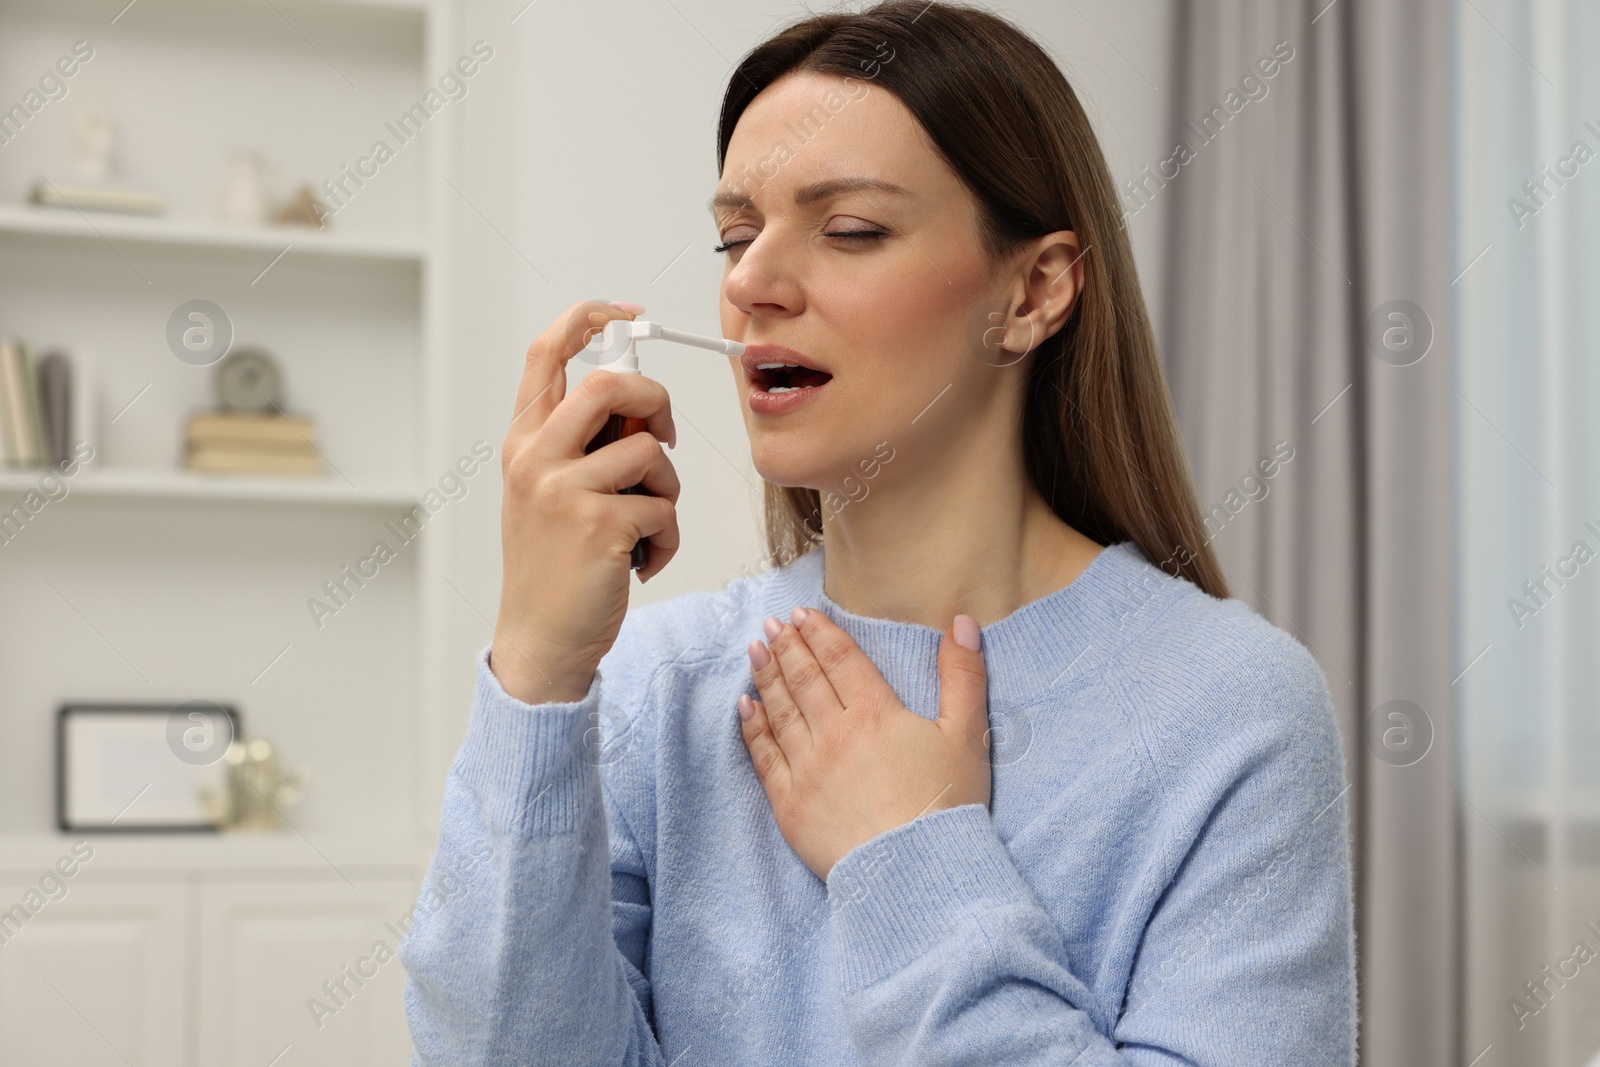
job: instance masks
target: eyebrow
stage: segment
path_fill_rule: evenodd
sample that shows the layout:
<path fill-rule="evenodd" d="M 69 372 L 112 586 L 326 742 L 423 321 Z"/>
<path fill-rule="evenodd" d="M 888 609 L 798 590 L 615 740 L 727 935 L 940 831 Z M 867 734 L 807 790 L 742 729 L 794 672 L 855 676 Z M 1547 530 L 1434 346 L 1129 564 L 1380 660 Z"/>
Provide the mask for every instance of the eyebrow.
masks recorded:
<path fill-rule="evenodd" d="M 907 195 L 911 195 L 909 190 L 886 180 L 865 176 L 850 176 L 821 181 L 797 189 L 793 201 L 798 205 L 806 205 L 854 192 L 870 190 Z M 743 208 L 754 207 L 753 201 L 741 193 L 729 191 L 715 195 L 708 201 L 707 208 L 714 216 L 718 208 Z"/>

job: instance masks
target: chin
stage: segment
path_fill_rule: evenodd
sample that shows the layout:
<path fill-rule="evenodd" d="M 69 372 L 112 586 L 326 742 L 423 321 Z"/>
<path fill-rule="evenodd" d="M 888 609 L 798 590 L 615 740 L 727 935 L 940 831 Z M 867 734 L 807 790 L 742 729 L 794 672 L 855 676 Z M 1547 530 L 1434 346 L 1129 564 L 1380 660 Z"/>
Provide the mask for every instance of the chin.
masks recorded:
<path fill-rule="evenodd" d="M 758 474 L 767 481 L 783 487 L 819 489 L 829 481 L 828 472 L 837 466 L 837 457 L 818 455 L 815 448 L 807 447 L 804 441 L 783 442 L 761 439 L 773 435 L 757 432 L 752 438 L 752 462 Z"/>

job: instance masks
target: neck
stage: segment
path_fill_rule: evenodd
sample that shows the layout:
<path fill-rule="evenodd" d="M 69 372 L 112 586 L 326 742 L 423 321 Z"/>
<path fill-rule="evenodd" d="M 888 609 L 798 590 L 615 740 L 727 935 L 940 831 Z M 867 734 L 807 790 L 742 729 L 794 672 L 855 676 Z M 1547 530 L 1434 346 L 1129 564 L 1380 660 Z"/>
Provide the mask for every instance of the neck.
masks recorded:
<path fill-rule="evenodd" d="M 833 515 L 824 502 L 824 593 L 842 608 L 856 614 L 946 629 L 957 612 L 971 615 L 981 627 L 1005 617 L 1023 605 L 1072 583 L 1102 548 L 1054 515 L 1018 462 L 1010 472 L 996 472 L 990 451 L 969 448 L 939 456 L 920 467 L 889 462 L 870 483 L 866 498 L 849 502 Z"/>

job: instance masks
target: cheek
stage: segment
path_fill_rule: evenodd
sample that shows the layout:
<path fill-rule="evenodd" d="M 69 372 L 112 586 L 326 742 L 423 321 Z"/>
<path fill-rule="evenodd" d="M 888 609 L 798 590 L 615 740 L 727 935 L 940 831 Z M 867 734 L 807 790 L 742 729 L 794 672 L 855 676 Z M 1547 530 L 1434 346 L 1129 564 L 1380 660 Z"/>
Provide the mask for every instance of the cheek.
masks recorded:
<path fill-rule="evenodd" d="M 851 354 L 850 407 L 865 420 L 848 435 L 870 437 L 873 442 L 883 439 L 891 426 L 902 429 L 947 386 L 970 374 L 979 357 L 967 351 L 971 311 L 979 297 L 970 280 L 941 265 L 942 274 L 918 255 L 919 270 L 906 263 L 901 270 L 886 270 L 871 283 L 840 288 L 829 296 L 828 331 Z M 939 403 L 949 402 L 948 394 Z"/>
<path fill-rule="evenodd" d="M 959 309 L 969 297 L 941 277 L 926 260 L 916 257 L 920 270 L 906 262 L 874 274 L 872 278 L 829 284 L 826 292 L 816 292 L 815 308 L 826 321 L 826 332 L 846 355 L 850 409 L 866 421 L 849 429 L 847 436 L 865 435 L 880 441 L 888 425 L 903 427 L 951 378 L 958 366 L 962 332 Z"/>
<path fill-rule="evenodd" d="M 946 324 L 955 303 L 952 287 L 924 260 L 917 256 L 917 263 L 885 264 L 866 277 L 851 273 L 812 286 L 813 305 L 828 321 L 828 332 L 846 342 L 864 361 L 889 362 L 901 352 L 922 350 L 931 338 L 945 336 Z"/>

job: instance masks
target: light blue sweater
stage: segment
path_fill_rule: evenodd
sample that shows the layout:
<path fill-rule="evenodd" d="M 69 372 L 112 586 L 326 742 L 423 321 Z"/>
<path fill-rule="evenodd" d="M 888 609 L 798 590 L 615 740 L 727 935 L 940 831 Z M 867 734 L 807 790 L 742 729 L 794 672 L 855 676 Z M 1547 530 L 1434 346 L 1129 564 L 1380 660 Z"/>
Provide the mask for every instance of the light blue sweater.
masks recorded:
<path fill-rule="evenodd" d="M 1356 1010 L 1347 803 L 1340 738 L 1321 671 L 1303 647 L 1237 601 L 1219 601 L 1152 565 L 1130 542 L 1104 549 L 1076 580 L 982 629 L 992 733 L 992 803 L 933 811 L 855 848 L 820 881 L 783 840 L 741 737 L 735 698 L 754 689 L 745 648 L 767 616 L 818 606 L 862 647 L 909 710 L 936 719 L 938 629 L 849 614 L 822 594 L 822 549 L 714 592 L 688 594 L 631 611 L 582 700 L 529 706 L 505 694 L 479 653 L 475 707 L 445 790 L 438 851 L 400 956 L 409 974 L 405 1001 L 418 1064 L 719 1067 L 976 1064 L 1345 1067 L 1354 1062 Z"/>

